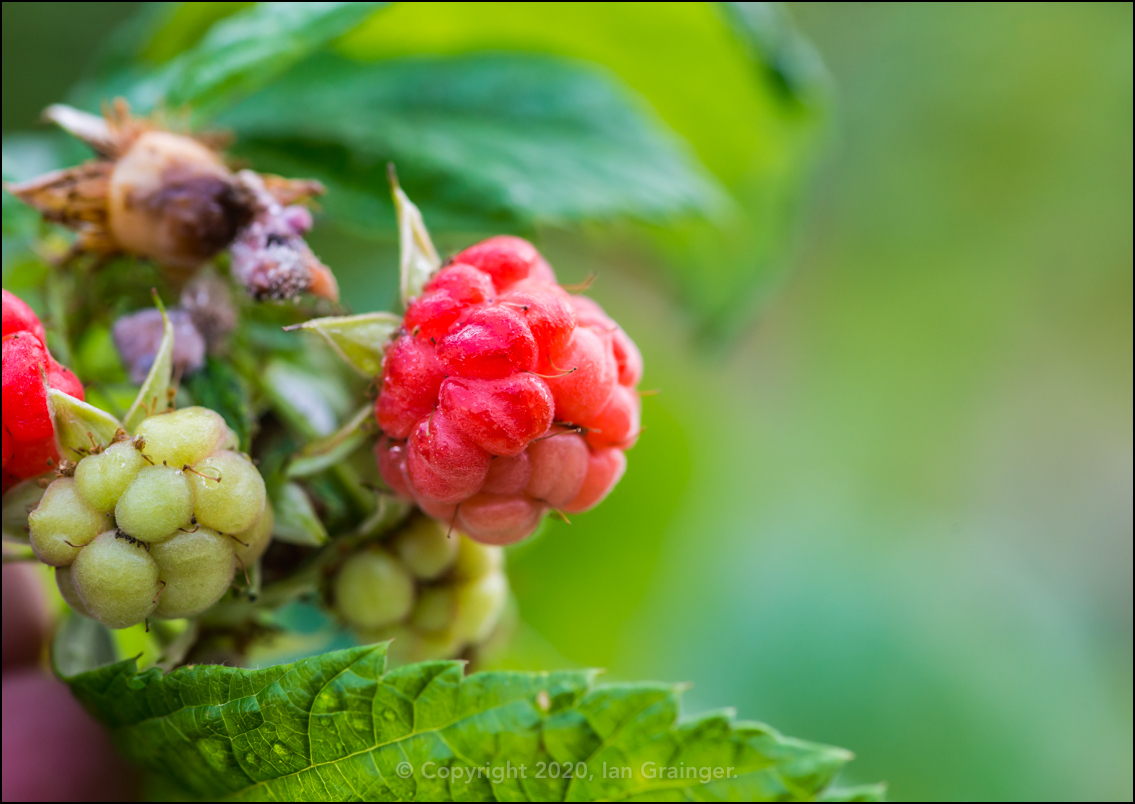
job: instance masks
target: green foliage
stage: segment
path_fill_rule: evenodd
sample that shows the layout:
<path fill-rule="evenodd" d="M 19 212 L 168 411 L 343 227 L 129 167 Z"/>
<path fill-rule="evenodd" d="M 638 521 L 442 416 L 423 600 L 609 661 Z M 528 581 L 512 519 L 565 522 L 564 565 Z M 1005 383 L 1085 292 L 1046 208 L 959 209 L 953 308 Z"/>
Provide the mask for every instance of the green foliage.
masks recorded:
<path fill-rule="evenodd" d="M 586 221 L 623 222 L 620 228 L 603 230 L 652 251 L 650 258 L 709 332 L 729 332 L 743 323 L 755 297 L 779 275 L 827 104 L 826 75 L 818 58 L 776 4 L 575 5 L 397 4 L 373 14 L 378 4 L 203 4 L 142 13 L 104 64 L 104 75 L 83 90 L 86 106 L 121 93 L 146 110 L 163 98 L 171 106 L 190 103 L 197 121 L 218 120 L 238 134 L 237 153 L 263 170 L 320 178 L 330 190 L 323 209 L 345 230 L 369 239 L 387 239 L 393 209 L 383 189 L 386 163 L 393 161 L 440 242 L 467 242 L 477 233 L 519 231 L 532 236 L 540 226 L 575 226 Z"/>
<path fill-rule="evenodd" d="M 434 226 L 431 208 L 486 228 L 633 215 L 654 221 L 685 212 L 709 213 L 725 204 L 720 187 L 633 97 L 602 73 L 583 64 L 536 56 L 493 55 L 395 60 L 364 65 L 328 55 L 309 60 L 221 119 L 239 133 L 242 151 L 272 165 L 271 154 L 283 153 L 301 161 L 288 169 L 309 171 L 333 188 L 327 199 L 329 213 L 379 233 L 385 221 L 364 217 L 351 201 L 357 194 L 371 194 L 387 208 L 383 175 L 388 161 L 395 162 L 412 198 L 421 199 L 430 227 Z M 341 184 L 354 191 L 346 195 L 334 191 Z"/>
<path fill-rule="evenodd" d="M 180 53 L 157 70 L 122 88 L 128 100 L 147 110 L 161 104 L 173 107 L 191 105 L 196 113 L 223 105 L 264 85 L 295 63 L 352 28 L 385 4 L 369 2 L 279 3 L 267 2 L 255 4 L 215 23 L 193 47 Z"/>
<path fill-rule="evenodd" d="M 461 662 L 428 662 L 386 671 L 384 644 L 350 649 L 256 671 L 219 666 L 185 667 L 165 675 L 155 668 L 138 674 L 133 659 L 68 678 L 69 685 L 86 708 L 108 725 L 124 753 L 147 769 L 170 777 L 188 793 L 205 798 L 231 800 L 810 800 L 824 793 L 836 772 L 851 758 L 847 751 L 786 738 L 764 725 L 733 720 L 730 712 L 715 712 L 679 721 L 679 686 L 649 683 L 596 686 L 594 670 L 541 673 L 479 673 L 464 678 Z M 865 800 L 863 790 L 851 791 L 853 800 Z"/>

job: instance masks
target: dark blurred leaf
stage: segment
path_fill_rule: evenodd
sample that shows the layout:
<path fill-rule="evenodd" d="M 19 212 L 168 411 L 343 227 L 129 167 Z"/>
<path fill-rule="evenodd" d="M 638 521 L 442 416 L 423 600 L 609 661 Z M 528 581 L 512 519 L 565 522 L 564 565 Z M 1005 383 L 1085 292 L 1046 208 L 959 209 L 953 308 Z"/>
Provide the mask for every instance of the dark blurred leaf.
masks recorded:
<path fill-rule="evenodd" d="M 682 721 L 678 719 L 679 686 L 652 683 L 594 686 L 595 671 L 536 673 L 480 673 L 464 677 L 464 662 L 426 662 L 386 672 L 384 644 L 333 652 L 257 671 L 212 665 L 181 668 L 163 676 L 157 669 L 138 673 L 132 659 L 67 680 L 83 705 L 107 726 L 126 755 L 151 771 L 171 775 L 178 785 L 203 798 L 234 800 L 529 800 L 533 801 L 652 800 L 813 800 L 851 756 L 844 750 L 786 738 L 763 724 L 734 721 L 730 713 L 715 712 Z"/>
<path fill-rule="evenodd" d="M 119 659 L 114 638 L 106 626 L 94 620 L 72 612 L 64 618 L 55 634 L 52 644 L 51 657 L 55 672 L 65 679 L 77 676 L 107 665 L 111 665 Z"/>
<path fill-rule="evenodd" d="M 241 451 L 250 452 L 255 418 L 251 405 L 250 392 L 246 384 L 228 361 L 209 356 L 201 369 L 186 378 L 185 383 L 196 403 L 220 413 L 228 426 L 238 437 Z"/>
<path fill-rule="evenodd" d="M 373 2 L 269 2 L 256 4 L 220 20 L 190 49 L 182 52 L 159 69 L 132 82 L 121 75 L 107 84 L 141 109 L 150 109 L 163 102 L 170 106 L 192 105 L 195 112 L 223 107 L 240 96 L 257 90 L 293 65 L 353 28 L 386 4 Z M 178 16 L 172 15 L 169 24 L 176 24 Z"/>
<path fill-rule="evenodd" d="M 683 213 L 711 214 L 727 205 L 725 193 L 640 100 L 592 67 L 559 59 L 500 55 L 402 60 L 365 65 L 323 54 L 308 61 L 221 119 L 242 136 L 242 146 L 257 154 L 272 150 L 287 153 L 297 170 L 308 164 L 316 176 L 382 201 L 358 206 L 333 190 L 327 200 L 328 212 L 374 227 L 373 210 L 389 209 L 383 172 L 387 162 L 394 162 L 411 196 L 473 219 L 552 223 L 629 216 L 658 221 Z"/>
<path fill-rule="evenodd" d="M 750 50 L 750 57 L 756 65 L 767 72 L 775 86 L 787 97 L 804 104 L 813 104 L 821 101 L 829 90 L 829 79 L 820 56 L 813 46 L 795 29 L 782 4 L 771 2 L 724 2 L 718 4 L 738 37 Z"/>

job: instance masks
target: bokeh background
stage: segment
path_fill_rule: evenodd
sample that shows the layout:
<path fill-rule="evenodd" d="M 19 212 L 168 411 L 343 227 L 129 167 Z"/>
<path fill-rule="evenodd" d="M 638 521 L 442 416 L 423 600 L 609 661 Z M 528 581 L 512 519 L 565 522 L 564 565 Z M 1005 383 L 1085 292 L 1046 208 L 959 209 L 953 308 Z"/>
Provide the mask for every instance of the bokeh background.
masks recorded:
<path fill-rule="evenodd" d="M 754 40 L 768 69 L 759 73 L 720 10 L 698 4 L 556 8 L 524 4 L 470 8 L 422 5 L 389 8 L 337 46 L 352 59 L 510 51 L 549 53 L 601 64 L 633 90 L 746 210 L 714 238 L 704 224 L 568 222 L 537 218 L 516 227 L 538 240 L 566 282 L 597 274 L 592 292 L 638 341 L 646 357 L 645 433 L 631 454 L 628 476 L 601 508 L 512 551 L 510 567 L 522 622 L 500 664 L 519 668 L 603 666 L 612 679 L 689 680 L 688 709 L 729 706 L 793 735 L 849 747 L 858 754 L 846 782 L 886 780 L 897 799 L 1130 799 L 1132 795 L 1132 25 L 1131 5 L 981 5 L 794 4 L 745 12 L 792 18 L 805 39 Z M 3 130 L 30 131 L 40 108 L 69 94 L 135 4 L 3 3 Z M 358 311 L 388 306 L 395 283 L 392 240 L 369 242 L 334 224 L 315 240 Z M 148 52 L 156 61 L 184 46 L 167 38 Z"/>

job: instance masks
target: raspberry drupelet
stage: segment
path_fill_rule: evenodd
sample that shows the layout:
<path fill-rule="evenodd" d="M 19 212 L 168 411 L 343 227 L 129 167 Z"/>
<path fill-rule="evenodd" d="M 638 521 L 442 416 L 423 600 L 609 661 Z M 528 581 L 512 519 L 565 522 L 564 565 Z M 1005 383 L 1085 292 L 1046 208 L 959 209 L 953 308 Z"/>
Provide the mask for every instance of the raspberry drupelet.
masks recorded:
<path fill-rule="evenodd" d="M 377 446 L 379 468 L 386 483 L 401 496 L 414 501 L 430 516 L 447 522 L 481 543 L 505 545 L 531 535 L 549 509 L 575 514 L 596 506 L 617 484 L 626 467 L 625 453 L 639 434 L 641 404 L 636 388 L 642 373 L 642 358 L 635 344 L 593 300 L 566 292 L 557 282 L 552 269 L 531 244 L 517 237 L 497 236 L 463 250 L 431 278 L 420 295 L 409 303 L 401 329 L 385 353 L 376 417 L 383 434 Z"/>

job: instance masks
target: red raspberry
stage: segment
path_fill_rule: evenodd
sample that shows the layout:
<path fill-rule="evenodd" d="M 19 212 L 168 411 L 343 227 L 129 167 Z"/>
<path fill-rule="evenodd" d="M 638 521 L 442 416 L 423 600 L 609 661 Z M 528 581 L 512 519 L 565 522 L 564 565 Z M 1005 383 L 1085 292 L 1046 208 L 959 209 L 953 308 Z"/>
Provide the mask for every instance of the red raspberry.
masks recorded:
<path fill-rule="evenodd" d="M 592 508 L 608 494 L 625 471 L 625 450 L 632 446 L 639 432 L 640 402 L 635 387 L 642 375 L 642 358 L 634 344 L 594 301 L 569 294 L 557 284 L 552 269 L 529 242 L 501 235 L 463 250 L 429 281 L 420 296 L 409 303 L 400 334 L 386 352 L 376 416 L 383 433 L 376 450 L 381 475 L 394 492 L 417 503 L 430 516 L 453 524 L 479 542 L 508 545 L 532 533 L 550 507 L 574 513 Z"/>
<path fill-rule="evenodd" d="M 3 290 L 2 399 L 4 438 L 3 457 L 4 489 L 21 479 L 47 472 L 58 459 L 52 420 L 48 408 L 45 381 L 48 385 L 83 400 L 83 388 L 74 374 L 54 360 L 44 344 L 44 328 L 35 313 L 18 297 Z"/>
<path fill-rule="evenodd" d="M 2 293 L 2 337 L 18 332 L 29 332 L 37 338 L 41 343 L 45 343 L 45 332 L 42 324 L 36 315 L 26 303 L 18 297 L 5 289 Z"/>

